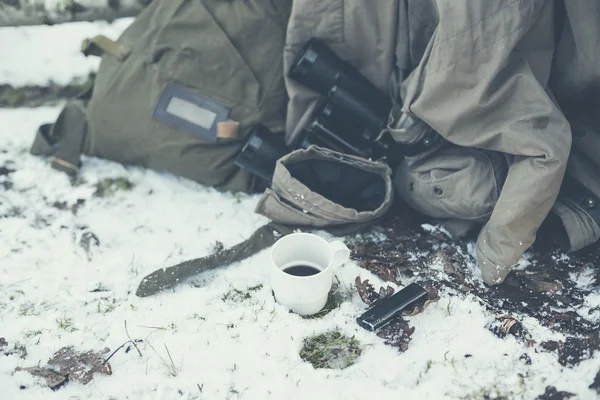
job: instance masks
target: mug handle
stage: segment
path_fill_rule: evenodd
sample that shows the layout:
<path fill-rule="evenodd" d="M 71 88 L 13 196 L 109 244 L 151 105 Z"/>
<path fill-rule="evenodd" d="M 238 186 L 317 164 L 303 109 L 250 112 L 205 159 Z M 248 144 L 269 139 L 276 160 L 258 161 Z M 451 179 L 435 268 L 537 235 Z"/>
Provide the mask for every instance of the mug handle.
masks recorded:
<path fill-rule="evenodd" d="M 334 254 L 333 259 L 333 266 L 337 266 L 341 265 L 345 263 L 349 260 L 350 252 L 349 248 L 341 241 L 337 240 L 329 243 L 331 249 Z"/>

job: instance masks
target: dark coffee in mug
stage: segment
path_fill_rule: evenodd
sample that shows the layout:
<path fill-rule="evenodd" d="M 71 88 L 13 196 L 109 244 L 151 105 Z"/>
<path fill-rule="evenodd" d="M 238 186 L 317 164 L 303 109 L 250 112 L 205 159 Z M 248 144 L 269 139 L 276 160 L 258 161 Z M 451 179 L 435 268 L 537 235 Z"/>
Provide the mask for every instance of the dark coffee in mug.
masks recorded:
<path fill-rule="evenodd" d="M 293 265 L 286 268 L 282 271 L 290 275 L 303 277 L 304 276 L 309 276 L 318 274 L 321 270 L 315 267 L 305 264 L 296 264 L 298 265 Z"/>

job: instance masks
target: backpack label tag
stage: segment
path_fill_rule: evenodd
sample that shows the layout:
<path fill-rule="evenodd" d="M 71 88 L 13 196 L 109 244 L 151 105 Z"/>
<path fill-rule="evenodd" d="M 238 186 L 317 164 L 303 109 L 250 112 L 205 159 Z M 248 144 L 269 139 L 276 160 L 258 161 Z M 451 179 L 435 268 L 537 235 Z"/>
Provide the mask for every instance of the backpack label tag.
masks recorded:
<path fill-rule="evenodd" d="M 219 124 L 228 121 L 228 117 L 231 109 L 215 102 L 207 97 L 199 95 L 195 93 L 183 86 L 172 83 L 168 83 L 161 94 L 153 114 L 153 117 L 160 122 L 173 127 L 177 129 L 185 131 L 206 141 L 213 143 L 217 142 L 219 130 Z"/>

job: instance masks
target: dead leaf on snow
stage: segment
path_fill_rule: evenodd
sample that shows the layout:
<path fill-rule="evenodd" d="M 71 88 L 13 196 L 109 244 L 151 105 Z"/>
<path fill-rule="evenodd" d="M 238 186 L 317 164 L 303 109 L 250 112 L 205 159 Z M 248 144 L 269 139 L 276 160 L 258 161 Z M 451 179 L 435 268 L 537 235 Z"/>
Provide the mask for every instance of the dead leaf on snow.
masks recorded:
<path fill-rule="evenodd" d="M 394 293 L 394 289 L 388 285 L 386 288 L 381 287 L 379 293 L 375 290 L 373 286 L 370 284 L 368 279 L 362 281 L 358 275 L 355 280 L 355 285 L 357 289 L 359 295 L 365 304 L 372 305 L 376 302 L 385 298 L 390 297 Z"/>
<path fill-rule="evenodd" d="M 412 335 L 415 331 L 415 327 L 410 327 L 407 321 L 406 321 L 400 317 L 396 317 L 393 321 L 381 328 L 377 334 L 377 336 L 383 339 L 385 344 L 398 348 L 401 352 L 405 352 L 408 348 Z"/>
<path fill-rule="evenodd" d="M 32 375 L 38 377 L 44 378 L 49 388 L 56 391 L 60 387 L 67 382 L 68 376 L 57 372 L 52 369 L 48 368 L 34 367 L 23 368 L 17 367 L 15 371 L 24 371 L 28 372 Z"/>
<path fill-rule="evenodd" d="M 79 244 L 84 250 L 86 254 L 89 261 L 93 260 L 92 259 L 92 248 L 100 245 L 100 241 L 96 235 L 89 231 L 87 231 L 82 234 L 81 240 L 80 238 Z"/>
<path fill-rule="evenodd" d="M 394 294 L 394 290 L 391 286 L 387 286 L 385 289 L 382 285 L 382 287 L 380 287 L 379 294 L 380 299 L 388 298 Z"/>
<path fill-rule="evenodd" d="M 536 344 L 528 331 L 523 325 L 522 323 L 515 318 L 507 314 L 503 314 L 496 317 L 494 320 L 487 324 L 487 329 L 500 338 L 504 338 L 511 335 L 523 342 L 530 347 Z"/>
<path fill-rule="evenodd" d="M 424 288 L 428 294 L 424 302 L 418 301 L 409 309 L 402 314 L 405 316 L 414 316 L 421 313 L 430 305 L 440 300 L 439 292 L 434 286 L 428 286 Z"/>
<path fill-rule="evenodd" d="M 39 367 L 17 368 L 16 371 L 25 371 L 35 376 L 41 377 L 45 379 L 47 384 L 51 389 L 55 390 L 64 384 L 68 381 L 78 381 L 85 385 L 90 382 L 93 378 L 94 373 L 102 373 L 108 375 L 112 375 L 112 370 L 110 364 L 105 361 L 104 355 L 111 351 L 107 348 L 97 352 L 92 351 L 82 352 L 75 351 L 73 347 L 68 347 L 64 347 L 57 351 L 48 362 L 46 367 Z"/>
<path fill-rule="evenodd" d="M 93 378 L 93 373 L 102 373 L 108 375 L 112 374 L 111 366 L 107 361 L 105 364 L 103 355 L 108 353 L 110 350 L 106 348 L 98 352 L 91 351 L 83 352 L 76 352 L 72 346 L 64 347 L 54 354 L 54 356 L 48 361 L 48 365 L 56 366 L 60 373 L 68 375 L 70 380 L 77 380 L 84 384 L 89 383 Z"/>

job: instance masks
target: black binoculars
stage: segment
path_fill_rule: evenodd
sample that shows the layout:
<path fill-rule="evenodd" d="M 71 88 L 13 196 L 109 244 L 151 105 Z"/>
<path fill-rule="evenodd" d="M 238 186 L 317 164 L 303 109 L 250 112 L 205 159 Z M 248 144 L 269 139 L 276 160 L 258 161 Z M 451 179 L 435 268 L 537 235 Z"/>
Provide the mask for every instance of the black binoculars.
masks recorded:
<path fill-rule="evenodd" d="M 311 39 L 299 51 L 289 72 L 289 77 L 306 87 L 320 94 L 322 98 L 312 115 L 309 122 L 290 149 L 281 137 L 260 125 L 253 127 L 247 142 L 236 160 L 236 164 L 241 168 L 270 182 L 277 160 L 294 149 L 305 148 L 313 145 L 368 159 L 387 158 L 388 162 L 394 163 L 399 155 L 396 143 L 390 135 L 384 131 L 392 105 L 387 96 L 372 84 L 349 63 L 341 59 L 327 46 L 317 39 Z"/>

